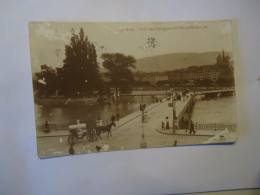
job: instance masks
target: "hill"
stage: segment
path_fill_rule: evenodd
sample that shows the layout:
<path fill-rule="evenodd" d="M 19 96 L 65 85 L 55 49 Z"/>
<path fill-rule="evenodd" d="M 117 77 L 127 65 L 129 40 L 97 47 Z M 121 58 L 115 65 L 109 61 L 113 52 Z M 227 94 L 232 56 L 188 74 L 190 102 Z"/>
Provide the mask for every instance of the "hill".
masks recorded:
<path fill-rule="evenodd" d="M 195 66 L 206 65 L 212 65 L 216 63 L 216 59 L 219 54 L 223 55 L 222 54 L 222 52 L 206 52 L 202 53 L 175 53 L 156 56 L 149 57 L 138 59 L 137 58 L 136 69 L 133 71 L 152 72 L 159 72 L 178 69 L 181 68 L 188 68 L 186 67 L 197 65 Z M 228 52 L 225 52 L 225 55 L 229 55 L 232 59 L 232 53 Z"/>

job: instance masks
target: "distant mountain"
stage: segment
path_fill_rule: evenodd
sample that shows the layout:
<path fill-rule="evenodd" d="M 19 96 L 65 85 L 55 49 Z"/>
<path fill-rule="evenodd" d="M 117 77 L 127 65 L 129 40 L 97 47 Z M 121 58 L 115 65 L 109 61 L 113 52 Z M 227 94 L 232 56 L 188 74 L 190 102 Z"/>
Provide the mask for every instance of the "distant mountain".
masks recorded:
<path fill-rule="evenodd" d="M 216 63 L 216 59 L 219 54 L 222 55 L 222 51 L 218 52 L 214 52 L 194 53 L 175 53 L 156 56 L 149 57 L 138 59 L 137 58 L 136 69 L 133 71 L 152 72 L 160 72 L 169 70 L 173 70 L 182 68 L 186 68 L 190 66 L 212 65 Z M 231 52 L 225 52 L 225 55 L 228 55 L 232 58 L 233 57 Z"/>

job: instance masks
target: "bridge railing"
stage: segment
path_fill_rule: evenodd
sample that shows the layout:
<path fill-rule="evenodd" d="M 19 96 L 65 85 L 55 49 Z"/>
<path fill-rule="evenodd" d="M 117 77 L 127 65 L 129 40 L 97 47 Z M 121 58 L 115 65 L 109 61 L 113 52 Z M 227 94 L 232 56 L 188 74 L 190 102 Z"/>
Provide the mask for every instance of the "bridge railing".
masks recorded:
<path fill-rule="evenodd" d="M 197 122 L 192 123 L 194 124 L 194 129 L 197 130 L 216 130 L 214 131 L 221 130 L 225 130 L 227 128 L 229 130 L 233 130 L 233 131 L 237 130 L 237 124 L 235 123 L 209 123 Z"/>
<path fill-rule="evenodd" d="M 192 101 L 194 101 L 195 95 L 191 95 L 190 99 L 189 100 L 186 104 L 185 106 L 180 113 L 177 119 L 178 121 L 181 120 L 181 119 L 186 111 L 187 107 L 189 107 Z"/>

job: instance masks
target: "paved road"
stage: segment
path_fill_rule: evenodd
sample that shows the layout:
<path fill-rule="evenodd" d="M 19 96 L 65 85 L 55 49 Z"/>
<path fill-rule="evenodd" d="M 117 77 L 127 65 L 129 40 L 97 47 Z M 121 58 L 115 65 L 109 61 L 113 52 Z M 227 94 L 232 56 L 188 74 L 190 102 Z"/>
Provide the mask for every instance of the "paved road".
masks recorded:
<path fill-rule="evenodd" d="M 119 120 L 117 127 L 112 129 L 112 137 L 107 138 L 105 134 L 102 134 L 102 140 L 98 140 L 94 142 L 89 142 L 86 140 L 80 140 L 74 147 L 75 154 L 82 153 L 87 153 L 96 152 L 96 145 L 101 146 L 104 144 L 108 144 L 113 151 L 131 149 L 137 149 L 141 148 L 142 134 L 144 131 L 145 138 L 148 148 L 153 147 L 158 147 L 173 146 L 175 139 L 178 145 L 183 145 L 200 144 L 207 140 L 207 137 L 172 135 L 168 135 L 162 134 L 157 132 L 156 129 L 161 128 L 161 121 L 165 121 L 165 117 L 168 116 L 169 118 L 170 124 L 172 124 L 172 107 L 168 107 L 168 102 L 166 101 L 162 103 L 153 104 L 147 107 L 148 115 L 148 123 L 141 123 L 141 112 L 132 114 L 132 119 L 129 123 L 126 119 Z M 67 136 L 56 136 L 58 137 L 37 138 L 38 146 L 38 153 L 40 157 L 68 155 L 69 146 L 67 142 Z M 185 102 L 180 102 L 176 102 L 176 113 L 178 114 L 182 108 L 185 104 Z M 121 126 L 119 125 L 125 123 Z"/>

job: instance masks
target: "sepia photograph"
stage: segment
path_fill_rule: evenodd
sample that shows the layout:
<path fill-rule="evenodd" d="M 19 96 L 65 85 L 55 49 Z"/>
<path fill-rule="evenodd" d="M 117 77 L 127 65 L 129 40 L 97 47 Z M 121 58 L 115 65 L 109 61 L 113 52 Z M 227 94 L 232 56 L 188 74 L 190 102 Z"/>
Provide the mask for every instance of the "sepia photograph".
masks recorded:
<path fill-rule="evenodd" d="M 223 143 L 234 143 L 237 139 L 237 113 L 235 79 L 236 64 L 234 57 L 232 20 L 220 20 L 217 21 L 146 22 L 29 22 L 31 63 L 34 103 L 37 150 L 39 158 L 101 152 L 164 147 L 177 147 L 181 146 Z"/>

